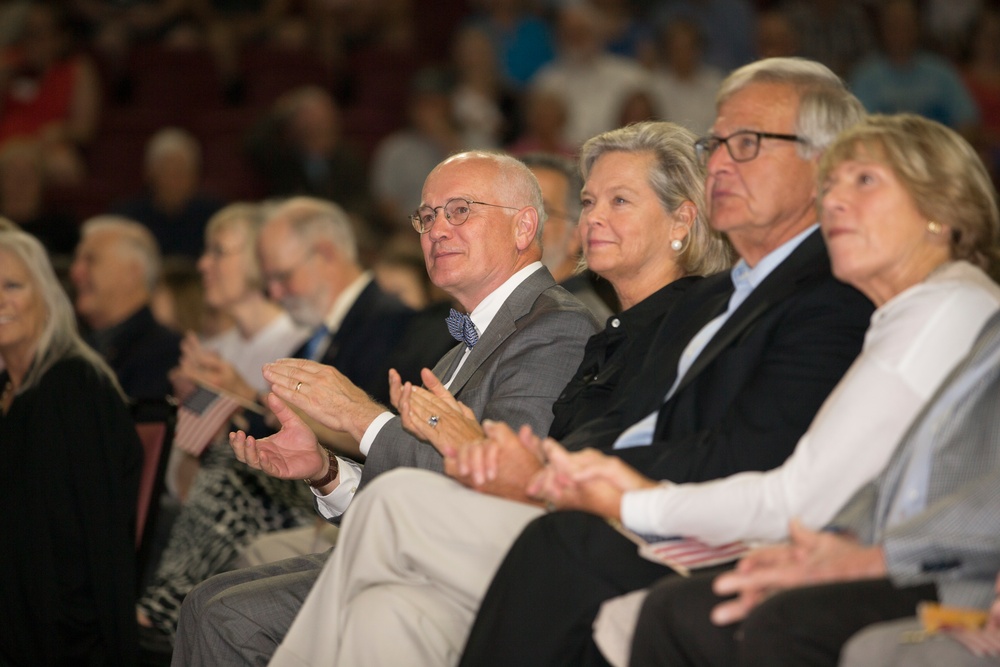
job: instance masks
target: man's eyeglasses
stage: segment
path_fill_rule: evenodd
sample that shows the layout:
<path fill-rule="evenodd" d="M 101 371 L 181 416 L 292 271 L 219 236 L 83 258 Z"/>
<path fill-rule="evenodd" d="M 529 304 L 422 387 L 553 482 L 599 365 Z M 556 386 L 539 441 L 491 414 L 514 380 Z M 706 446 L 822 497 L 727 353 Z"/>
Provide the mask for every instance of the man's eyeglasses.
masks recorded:
<path fill-rule="evenodd" d="M 425 206 L 419 208 L 409 217 L 415 230 L 421 234 L 427 233 L 433 225 L 436 218 L 438 210 L 443 210 L 445 218 L 452 226 L 459 226 L 466 222 L 471 212 L 470 206 L 474 204 L 514 210 L 518 208 L 459 198 L 451 198 L 442 206 L 435 207 Z"/>
<path fill-rule="evenodd" d="M 737 162 L 745 162 L 753 160 L 758 156 L 762 138 L 805 143 L 805 139 L 796 135 L 743 130 L 736 132 L 726 137 L 709 136 L 698 139 L 695 143 L 696 154 L 700 164 L 705 168 L 711 156 L 721 145 L 725 145 L 732 159 Z"/>
<path fill-rule="evenodd" d="M 268 273 L 264 273 L 263 278 L 265 285 L 277 284 L 286 289 L 293 276 L 315 252 L 314 248 L 307 251 L 299 261 L 293 264 L 291 268 L 281 271 L 276 271 Z"/>

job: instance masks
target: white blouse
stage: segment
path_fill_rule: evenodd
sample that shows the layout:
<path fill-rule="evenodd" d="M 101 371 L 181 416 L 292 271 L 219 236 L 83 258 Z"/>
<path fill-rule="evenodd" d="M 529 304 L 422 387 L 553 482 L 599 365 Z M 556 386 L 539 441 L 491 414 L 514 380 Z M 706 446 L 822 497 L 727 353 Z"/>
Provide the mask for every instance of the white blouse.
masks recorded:
<path fill-rule="evenodd" d="M 677 485 L 666 482 L 656 488 L 625 493 L 621 507 L 623 525 L 642 534 L 685 535 L 715 544 L 737 540 L 776 541 L 786 538 L 789 521 L 795 517 L 811 528 L 823 527 L 859 488 L 882 471 L 903 434 L 942 381 L 967 354 L 986 320 L 1000 307 L 1000 287 L 979 269 L 965 262 L 954 262 L 937 269 L 927 280 L 902 292 L 874 312 L 861 352 L 820 409 L 784 465 L 766 472 L 745 472 L 709 482 Z"/>

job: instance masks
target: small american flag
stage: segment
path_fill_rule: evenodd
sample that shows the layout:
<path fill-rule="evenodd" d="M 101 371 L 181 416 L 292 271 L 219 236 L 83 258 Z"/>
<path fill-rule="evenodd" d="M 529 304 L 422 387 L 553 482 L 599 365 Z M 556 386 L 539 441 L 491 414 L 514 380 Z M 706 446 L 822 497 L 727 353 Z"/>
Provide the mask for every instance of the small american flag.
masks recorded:
<path fill-rule="evenodd" d="M 183 402 L 178 410 L 177 423 L 174 441 L 174 445 L 189 454 L 198 457 L 222 428 L 239 407 L 239 403 L 225 395 L 221 395 L 203 386 L 198 386 L 194 392 Z"/>
<path fill-rule="evenodd" d="M 679 536 L 659 536 L 639 535 L 626 528 L 616 521 L 609 522 L 626 537 L 637 544 L 640 556 L 654 562 L 666 565 L 682 576 L 688 577 L 691 571 L 731 562 L 739 559 L 751 549 L 751 545 L 741 541 L 732 542 L 720 545 L 710 546 L 694 538 Z"/>

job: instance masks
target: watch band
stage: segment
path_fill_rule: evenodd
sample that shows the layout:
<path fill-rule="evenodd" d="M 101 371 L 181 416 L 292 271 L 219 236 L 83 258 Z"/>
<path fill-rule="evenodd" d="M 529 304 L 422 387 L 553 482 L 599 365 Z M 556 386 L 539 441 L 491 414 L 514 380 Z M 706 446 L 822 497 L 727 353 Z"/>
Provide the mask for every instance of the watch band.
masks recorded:
<path fill-rule="evenodd" d="M 339 461 L 330 449 L 323 448 L 327 454 L 329 459 L 329 465 L 327 473 L 322 478 L 316 479 L 304 479 L 303 481 L 313 488 L 321 488 L 335 479 L 339 473 Z"/>

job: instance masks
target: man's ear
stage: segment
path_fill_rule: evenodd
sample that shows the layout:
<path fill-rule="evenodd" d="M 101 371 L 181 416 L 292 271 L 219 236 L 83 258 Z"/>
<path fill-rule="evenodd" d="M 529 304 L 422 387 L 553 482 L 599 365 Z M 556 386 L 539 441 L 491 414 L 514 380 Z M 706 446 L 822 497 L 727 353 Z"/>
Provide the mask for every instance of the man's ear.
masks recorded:
<path fill-rule="evenodd" d="M 535 240 L 538 227 L 538 212 L 534 207 L 528 206 L 518 211 L 516 215 L 515 230 L 515 240 L 516 246 L 519 251 L 525 251 Z"/>

